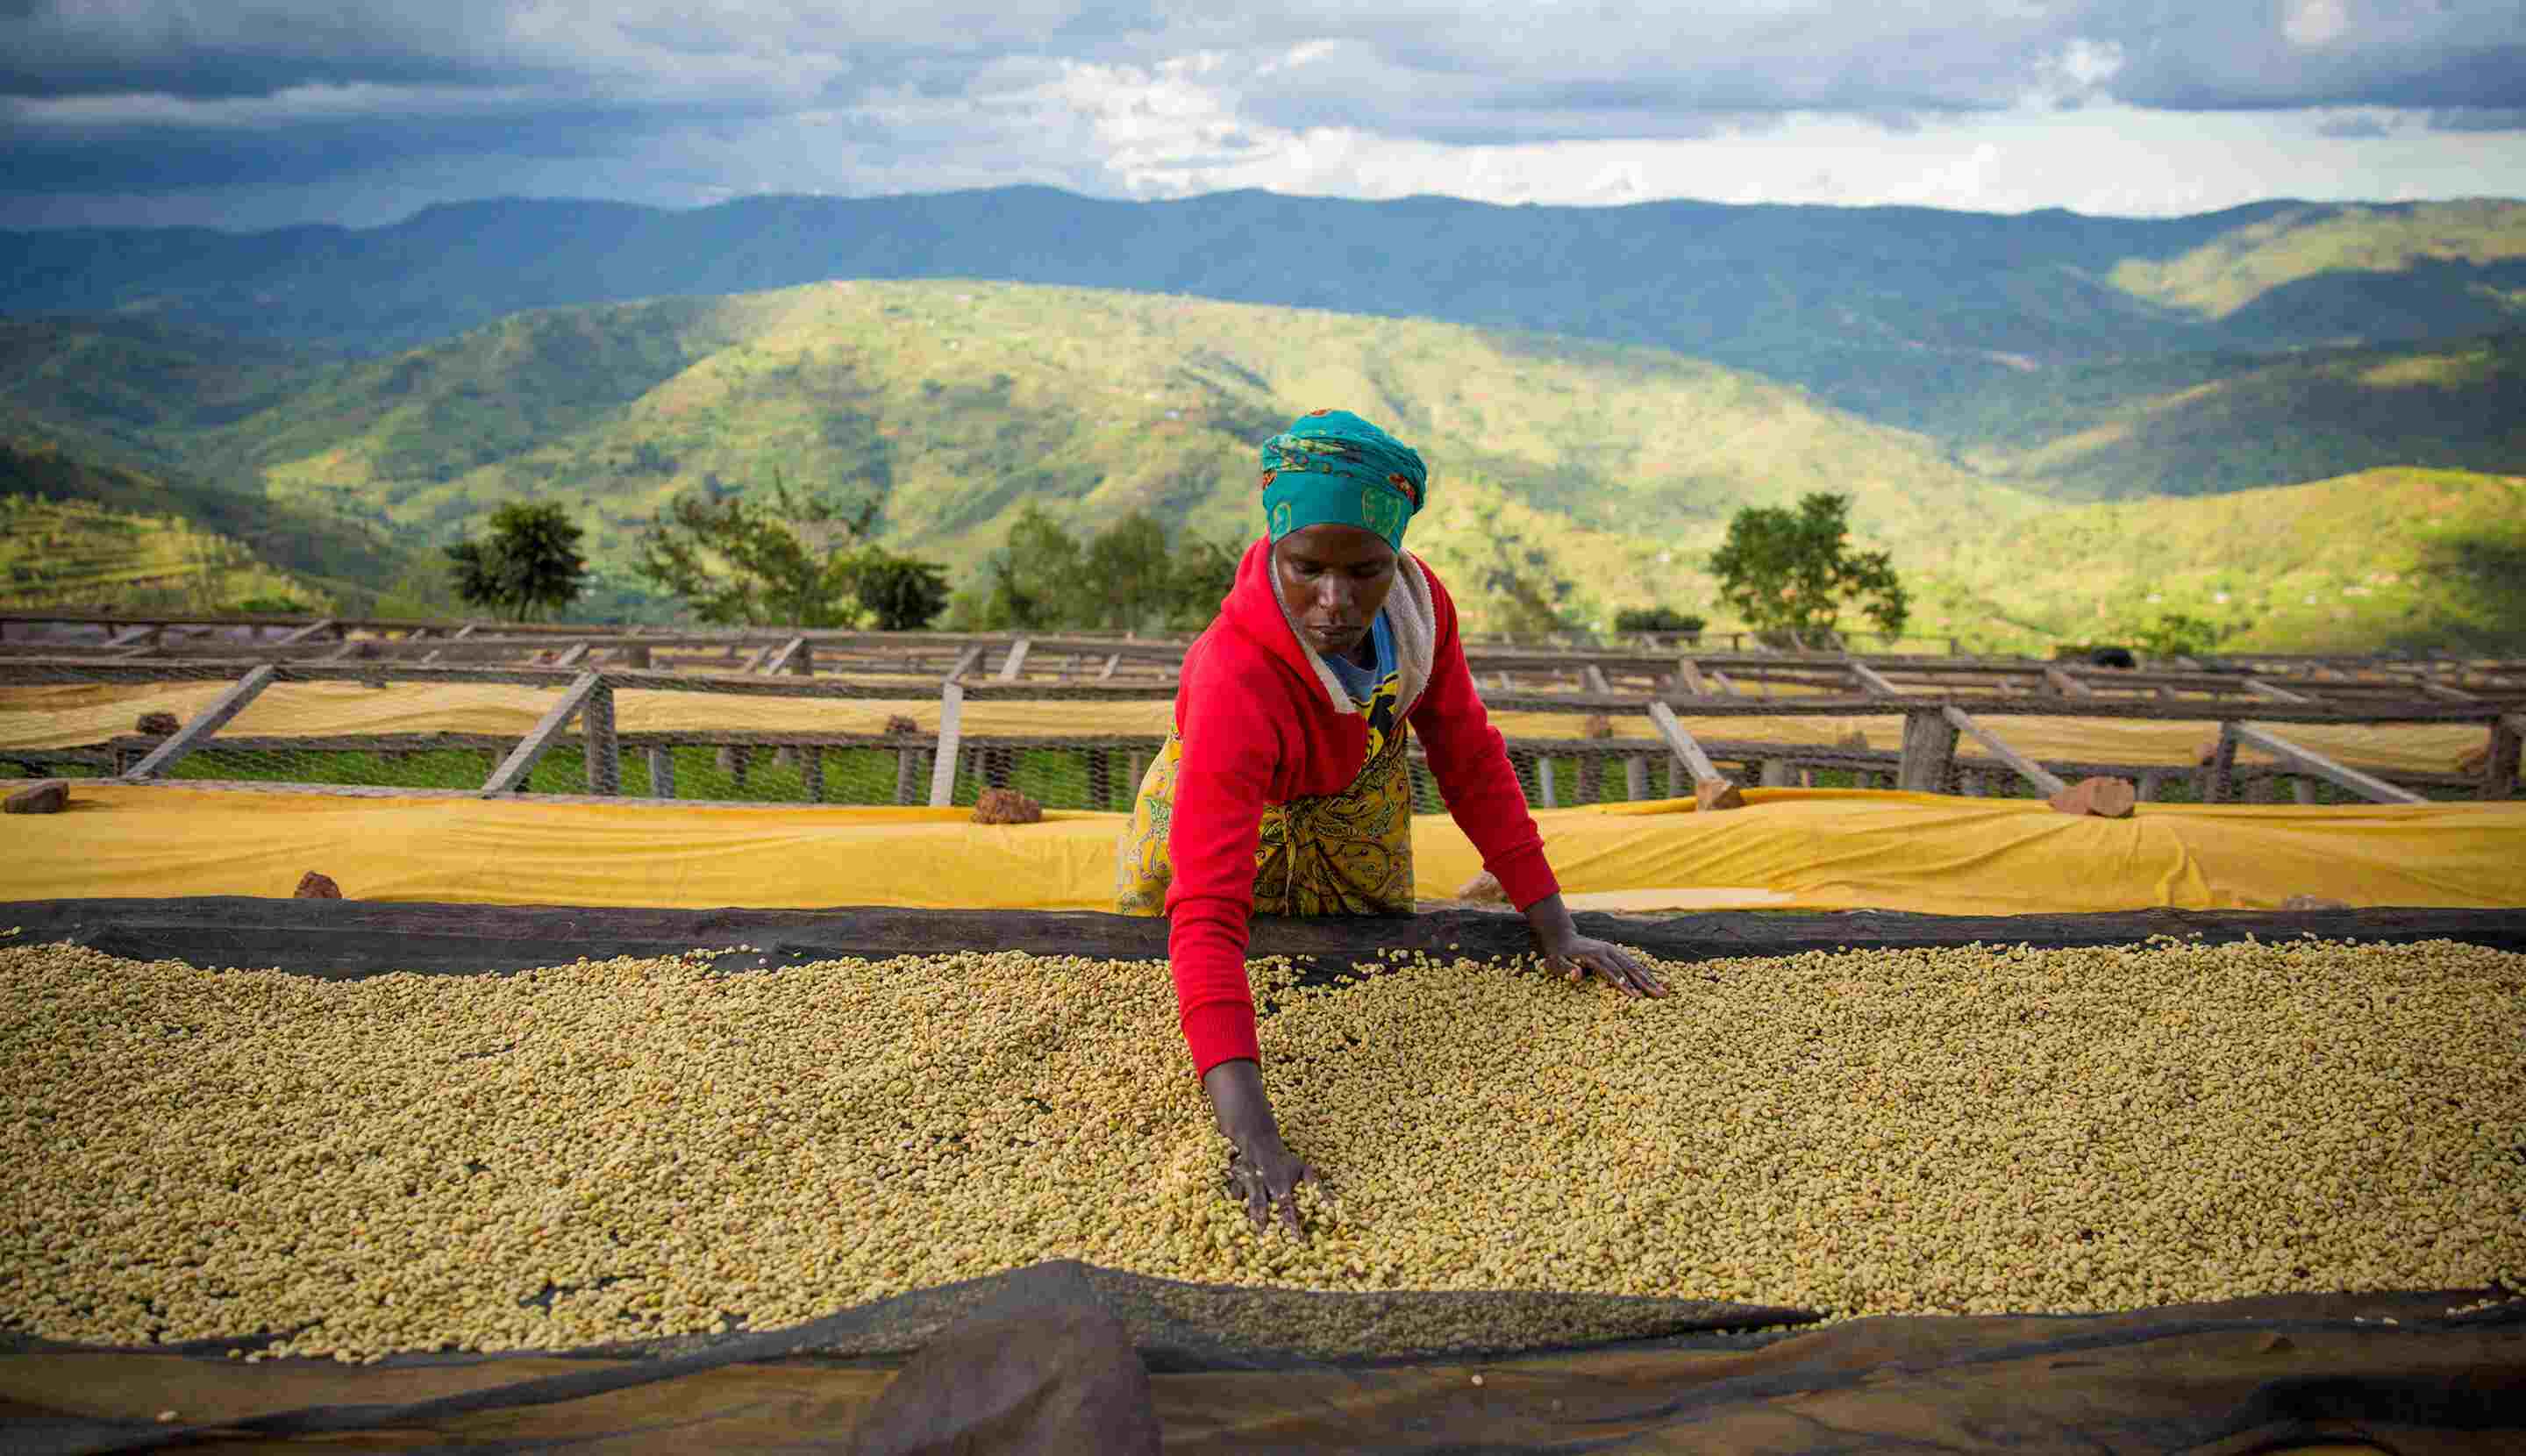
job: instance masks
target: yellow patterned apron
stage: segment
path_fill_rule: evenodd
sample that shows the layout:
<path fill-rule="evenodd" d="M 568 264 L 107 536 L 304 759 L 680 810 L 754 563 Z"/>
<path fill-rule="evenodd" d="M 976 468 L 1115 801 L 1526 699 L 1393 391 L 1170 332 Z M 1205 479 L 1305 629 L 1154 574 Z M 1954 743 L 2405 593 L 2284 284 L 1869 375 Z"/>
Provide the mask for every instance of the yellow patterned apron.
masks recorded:
<path fill-rule="evenodd" d="M 1414 912 L 1411 835 L 1412 788 L 1407 759 L 1408 728 L 1395 715 L 1399 677 L 1389 673 L 1359 711 L 1369 719 L 1369 751 L 1352 784 L 1339 795 L 1305 798 L 1264 808 L 1255 859 L 1253 912 L 1267 915 L 1410 915 Z M 1168 844 L 1182 745 L 1172 731 L 1141 780 L 1133 815 L 1117 847 L 1117 909 L 1126 915 L 1162 916 L 1173 873 Z"/>

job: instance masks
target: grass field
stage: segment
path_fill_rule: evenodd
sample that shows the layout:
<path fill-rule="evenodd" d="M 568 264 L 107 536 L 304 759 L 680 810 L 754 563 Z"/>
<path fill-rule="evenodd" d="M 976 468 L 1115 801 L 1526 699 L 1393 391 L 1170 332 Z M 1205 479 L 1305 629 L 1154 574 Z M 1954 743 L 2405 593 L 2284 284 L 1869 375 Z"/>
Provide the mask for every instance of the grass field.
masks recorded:
<path fill-rule="evenodd" d="M 324 593 L 263 562 L 237 541 L 199 530 L 180 519 L 130 515 L 75 502 L 57 502 L 23 496 L 0 496 L 0 604 L 16 607 L 98 607 L 206 611 L 227 609 L 256 598 L 291 598 L 316 611 L 331 606 Z"/>

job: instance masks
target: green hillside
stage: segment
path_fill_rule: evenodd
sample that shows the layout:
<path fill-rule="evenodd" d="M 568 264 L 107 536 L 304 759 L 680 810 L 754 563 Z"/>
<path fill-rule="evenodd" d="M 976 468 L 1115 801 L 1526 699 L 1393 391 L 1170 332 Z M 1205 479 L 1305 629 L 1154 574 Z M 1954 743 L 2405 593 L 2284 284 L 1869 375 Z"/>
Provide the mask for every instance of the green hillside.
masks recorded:
<path fill-rule="evenodd" d="M 330 610 L 334 604 L 326 594 L 260 562 L 238 541 L 198 531 L 182 519 L 127 515 L 77 502 L 56 502 L 28 496 L 0 495 L 0 605 L 16 608 L 58 607 L 221 611 L 256 601 L 296 603 L 292 609 Z"/>
<path fill-rule="evenodd" d="M 2198 498 L 2120 501 L 2062 508 L 2028 527 L 1980 529 L 1963 538 L 1932 588 L 1958 618 L 1981 609 L 1996 624 L 2060 640 L 2112 639 L 2165 613 L 2181 613 L 2240 629 L 2229 645 L 2268 651 L 2448 647 L 2526 648 L 2526 477 L 2386 468 L 2327 481 Z"/>
<path fill-rule="evenodd" d="M 110 464 L 66 449 L 54 439 L 0 433 L 0 500 L 19 513 L 5 548 L 13 565 L 11 599 L 21 605 L 81 605 L 204 609 L 275 594 L 347 611 L 441 612 L 457 606 L 430 564 L 373 526 L 330 514 Z M 21 537 L 40 522 L 54 539 L 38 549 Z"/>
<path fill-rule="evenodd" d="M 2389 206 L 2332 205 L 2296 207 L 2244 224 L 2181 254 L 2161 259 L 2128 258 L 2109 271 L 2109 281 L 2136 297 L 2210 320 L 2229 320 L 2279 290 L 2331 276 L 2397 275 L 2447 263 L 2477 269 L 2526 260 L 2526 233 L 2516 202 L 2486 199 Z M 2489 289 L 2476 289 L 2488 319 L 2526 319 L 2526 301 Z"/>
<path fill-rule="evenodd" d="M 426 350 L 338 370 L 285 404 L 198 439 L 203 453 L 259 472 L 276 500 L 332 500 L 433 541 L 474 526 L 507 498 L 559 499 L 589 526 L 594 555 L 619 586 L 635 531 L 677 492 L 787 481 L 833 493 L 876 495 L 888 540 L 969 570 L 999 544 L 1020 507 L 1037 501 L 1083 530 L 1136 509 L 1215 536 L 1253 529 L 1254 443 L 1308 408 L 1339 403 L 1389 423 L 1434 463 L 1434 507 L 1414 538 L 1446 571 L 1487 571 L 1499 530 L 1545 550 L 1575 582 L 1578 609 L 1708 599 L 1697 566 L 1737 509 L 1826 488 L 1852 493 L 1861 530 L 1927 563 L 1959 520 L 2021 519 L 2042 507 L 2036 497 L 1985 482 L 1943 459 L 1933 442 L 1832 411 L 1793 389 L 1653 350 L 1186 298 L 955 281 L 827 284 L 715 301 L 624 305 L 523 316 Z"/>
<path fill-rule="evenodd" d="M 2086 498 L 2202 494 L 2318 480 L 2376 467 L 2405 465 L 2501 472 L 2526 468 L 2526 331 L 2422 345 L 2313 350 L 2286 355 L 2200 355 L 2047 372 L 1988 388 L 1941 423 L 1960 460 L 1979 472 L 2053 493 Z"/>

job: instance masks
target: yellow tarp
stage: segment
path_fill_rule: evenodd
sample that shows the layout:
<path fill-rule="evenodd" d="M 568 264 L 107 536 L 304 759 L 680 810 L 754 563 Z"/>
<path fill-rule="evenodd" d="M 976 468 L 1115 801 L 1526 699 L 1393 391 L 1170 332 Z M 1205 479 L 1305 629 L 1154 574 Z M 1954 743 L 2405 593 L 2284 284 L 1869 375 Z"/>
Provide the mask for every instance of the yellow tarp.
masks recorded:
<path fill-rule="evenodd" d="M 396 900 L 714 907 L 1109 908 L 1119 814 L 1056 813 L 1036 827 L 976 827 L 962 810 L 869 808 L 703 808 L 203 790 L 77 783 L 71 814 L 0 818 L 0 898 L 287 894 L 305 870 L 329 874 L 351 897 Z M 2131 821 L 2070 818 L 2037 803 L 1849 791 L 1752 790 L 1745 809 L 1701 816 L 1687 801 L 1540 812 L 1552 865 L 1579 905 L 1597 908 L 1861 907 L 1960 914 L 2270 907 L 2311 893 L 2362 905 L 2487 907 L 2526 905 L 2526 802 L 2357 808 L 2144 806 Z M 1415 820 L 1419 895 L 1446 898 L 1479 869 L 1472 847 L 1443 816 Z"/>
<path fill-rule="evenodd" d="M 440 731 L 524 735 L 554 701 L 553 690 L 502 685 L 398 685 L 374 689 L 354 683 L 288 683 L 268 689 L 223 730 L 229 735 L 287 736 Z M 935 695 L 878 700 L 788 699 L 693 692 L 633 691 L 617 694 L 617 728 L 626 731 L 723 729 L 877 732 L 894 716 L 909 717 L 924 732 L 936 729 L 940 703 Z M 130 732 L 140 713 L 162 709 L 187 721 L 227 686 L 215 682 L 153 685 L 96 684 L 0 688 L 0 749 L 73 747 Z M 2214 723 L 1991 715 L 1983 725 L 2017 750 L 2038 760 L 2190 766 L 2218 729 Z M 1066 736 L 1164 734 L 1172 723 L 1172 703 L 1162 700 L 970 702 L 963 708 L 962 730 L 973 734 Z M 2455 773 L 2458 758 L 2485 743 L 2484 728 L 2453 726 L 2344 728 L 2293 725 L 2279 730 L 2294 742 L 2352 765 L 2387 772 Z M 1688 730 L 1702 738 L 1828 746 L 1856 730 L 1877 750 L 1900 751 L 1900 717 L 1682 718 Z M 1513 737 L 1577 737 L 1586 721 L 1576 714 L 1501 713 L 1492 721 Z M 1623 737 L 1652 737 L 1644 716 L 1616 724 Z"/>

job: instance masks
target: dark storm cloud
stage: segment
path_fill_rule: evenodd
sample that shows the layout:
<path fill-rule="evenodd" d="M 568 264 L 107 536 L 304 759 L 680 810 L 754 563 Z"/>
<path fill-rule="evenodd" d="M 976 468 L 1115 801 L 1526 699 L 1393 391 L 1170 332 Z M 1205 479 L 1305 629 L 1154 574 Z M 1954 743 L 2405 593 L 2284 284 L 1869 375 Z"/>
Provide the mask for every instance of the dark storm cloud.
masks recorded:
<path fill-rule="evenodd" d="M 936 175 L 967 185 L 1009 146 L 1006 176 L 1097 175 L 1099 141 L 1070 132 L 1075 96 L 1206 56 L 1193 83 L 1225 107 L 1224 132 L 1339 128 L 1447 144 L 1697 137 L 1758 129 L 1795 112 L 1841 113 L 1900 130 L 2032 104 L 2059 109 L 2106 101 L 2180 111 L 2426 109 L 2437 129 L 2504 131 L 2526 103 L 2526 27 L 2517 0 L 0 0 L 0 201 L 12 192 L 113 194 L 355 174 L 421 157 L 607 156 L 633 166 L 653 150 L 701 169 L 738 145 L 793 144 L 776 123 L 814 113 L 859 174 L 899 182 L 909 162 L 966 154 Z M 779 159 L 765 150 L 730 183 L 754 187 Z"/>

